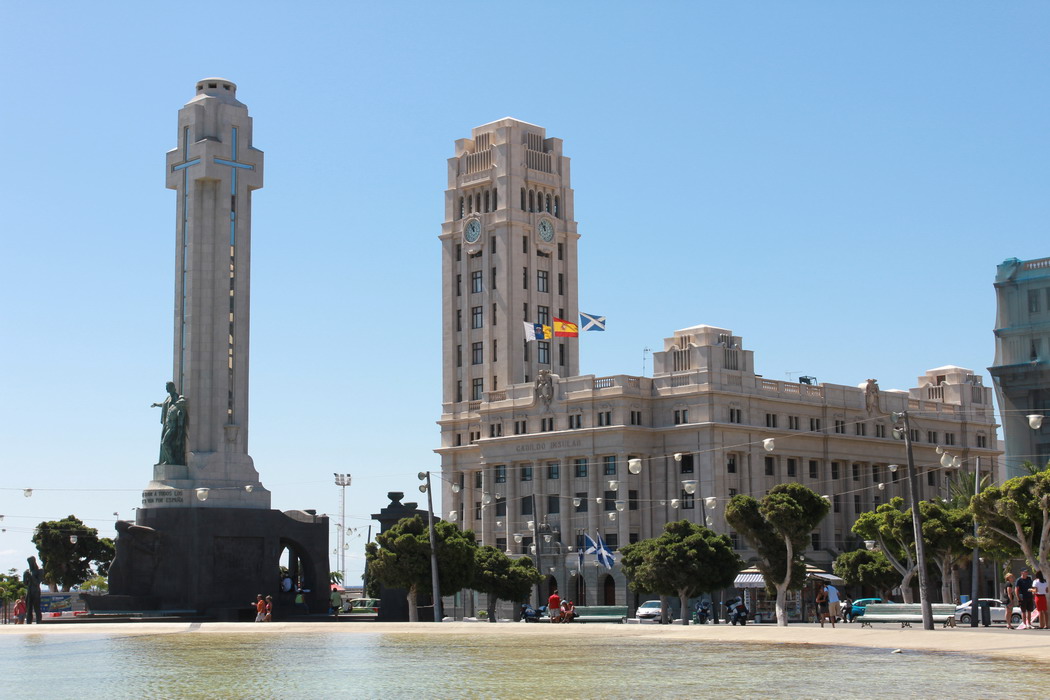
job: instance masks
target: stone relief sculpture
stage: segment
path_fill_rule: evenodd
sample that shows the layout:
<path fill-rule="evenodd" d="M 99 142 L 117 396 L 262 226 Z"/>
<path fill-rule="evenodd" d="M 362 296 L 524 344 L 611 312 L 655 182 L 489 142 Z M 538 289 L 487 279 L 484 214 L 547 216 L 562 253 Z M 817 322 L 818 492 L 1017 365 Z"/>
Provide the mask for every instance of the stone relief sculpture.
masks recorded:
<path fill-rule="evenodd" d="M 876 379 L 868 379 L 865 386 L 865 401 L 866 409 L 869 414 L 876 414 L 880 413 L 880 391 Z"/>
<path fill-rule="evenodd" d="M 151 591 L 155 572 L 159 562 L 158 555 L 160 548 L 160 534 L 152 528 L 137 525 L 120 519 L 114 526 L 118 534 L 114 559 L 109 570 L 109 584 L 111 593 L 119 595 L 148 595 Z"/>
<path fill-rule="evenodd" d="M 536 398 L 543 401 L 544 405 L 548 407 L 553 397 L 553 382 L 550 370 L 543 369 L 539 371 L 538 375 L 535 381 L 534 388 Z"/>

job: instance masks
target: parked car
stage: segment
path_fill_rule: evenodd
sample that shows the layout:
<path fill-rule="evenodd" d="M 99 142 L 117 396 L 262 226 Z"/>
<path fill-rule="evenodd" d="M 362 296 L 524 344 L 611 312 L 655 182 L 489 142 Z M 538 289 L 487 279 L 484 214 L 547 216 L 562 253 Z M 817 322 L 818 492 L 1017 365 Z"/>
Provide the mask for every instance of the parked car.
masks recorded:
<path fill-rule="evenodd" d="M 344 606 L 343 611 L 351 613 L 362 613 L 377 614 L 379 611 L 380 603 L 380 599 L 362 598 L 358 598 L 349 600 Z"/>
<path fill-rule="evenodd" d="M 988 604 L 990 608 L 991 618 L 992 623 L 1006 623 L 1006 610 L 1001 601 L 997 599 L 992 599 L 982 598 L 978 600 L 979 605 Z M 958 622 L 964 625 L 970 624 L 972 608 L 969 602 L 956 607 L 955 617 Z M 1011 624 L 1015 626 L 1019 625 L 1022 619 L 1020 612 L 1015 610 L 1011 615 Z M 978 622 L 982 621 L 981 613 L 978 613 Z"/>
<path fill-rule="evenodd" d="M 660 623 L 660 617 L 661 605 L 659 600 L 650 600 L 642 603 L 636 610 L 636 616 L 640 623 Z M 669 616 L 673 622 L 676 619 L 675 610 L 673 605 L 669 604 L 668 607 Z"/>
<path fill-rule="evenodd" d="M 878 598 L 862 598 L 862 599 L 853 600 L 851 613 L 854 618 L 863 616 L 866 606 L 872 604 L 883 603 L 882 599 Z"/>

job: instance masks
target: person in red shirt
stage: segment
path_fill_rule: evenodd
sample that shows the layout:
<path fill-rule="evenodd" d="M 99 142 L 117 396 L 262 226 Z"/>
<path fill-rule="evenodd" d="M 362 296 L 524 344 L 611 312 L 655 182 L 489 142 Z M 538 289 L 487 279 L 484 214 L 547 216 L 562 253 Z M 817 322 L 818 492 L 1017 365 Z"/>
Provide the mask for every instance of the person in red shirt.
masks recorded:
<path fill-rule="evenodd" d="M 560 607 L 561 599 L 556 588 L 548 599 L 548 613 L 552 622 L 561 622 L 561 612 Z"/>

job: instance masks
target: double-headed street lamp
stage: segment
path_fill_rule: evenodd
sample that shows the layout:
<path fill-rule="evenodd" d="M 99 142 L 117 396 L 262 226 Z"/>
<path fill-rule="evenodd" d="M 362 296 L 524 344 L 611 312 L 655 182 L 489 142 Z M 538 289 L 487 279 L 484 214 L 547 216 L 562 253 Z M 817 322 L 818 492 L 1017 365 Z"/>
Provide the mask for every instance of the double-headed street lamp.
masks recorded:
<path fill-rule="evenodd" d="M 346 532 L 345 519 L 345 495 L 346 487 L 351 485 L 351 475 L 338 473 L 333 473 L 336 485 L 341 487 L 340 538 L 340 570 L 343 580 L 343 585 L 346 586 L 346 545 L 345 536 Z"/>
<path fill-rule="evenodd" d="M 434 519 L 431 478 L 431 472 L 418 472 L 418 478 L 425 483 L 419 485 L 419 491 L 427 494 L 429 529 L 429 538 L 431 555 L 433 613 L 435 622 L 442 622 L 440 587 L 436 551 L 436 536 Z"/>

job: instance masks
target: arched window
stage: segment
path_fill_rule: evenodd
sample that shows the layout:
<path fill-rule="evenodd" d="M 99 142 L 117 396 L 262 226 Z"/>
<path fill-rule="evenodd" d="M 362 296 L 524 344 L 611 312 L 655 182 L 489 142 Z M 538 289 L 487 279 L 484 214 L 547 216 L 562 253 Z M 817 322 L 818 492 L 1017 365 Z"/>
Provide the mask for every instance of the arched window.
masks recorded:
<path fill-rule="evenodd" d="M 603 605 L 615 605 L 616 592 L 615 587 L 615 581 L 611 575 L 605 575 L 603 582 Z"/>
<path fill-rule="evenodd" d="M 531 212 L 535 212 L 535 193 L 532 189 L 529 192 L 529 206 L 528 210 Z"/>
<path fill-rule="evenodd" d="M 551 198 L 550 194 L 545 194 L 545 210 L 547 213 L 551 213 Z"/>
<path fill-rule="evenodd" d="M 526 211 L 526 191 L 524 187 L 521 190 L 521 202 L 520 206 L 522 211 Z"/>
<path fill-rule="evenodd" d="M 490 212 L 490 192 L 486 191 L 484 194 L 484 212 Z"/>
<path fill-rule="evenodd" d="M 559 198 L 557 195 L 554 197 L 553 208 L 553 213 L 556 218 L 560 218 L 560 205 Z"/>

